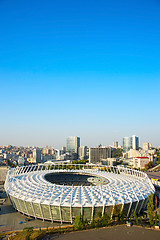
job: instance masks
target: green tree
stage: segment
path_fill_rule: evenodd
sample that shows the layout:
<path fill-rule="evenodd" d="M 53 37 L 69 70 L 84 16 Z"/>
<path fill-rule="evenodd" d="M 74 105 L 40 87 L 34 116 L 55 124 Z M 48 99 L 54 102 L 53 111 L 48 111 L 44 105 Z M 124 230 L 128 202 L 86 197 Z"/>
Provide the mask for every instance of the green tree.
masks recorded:
<path fill-rule="evenodd" d="M 150 225 L 151 226 L 155 225 L 154 224 L 154 215 L 155 217 L 154 211 L 153 196 L 153 194 L 151 194 L 148 198 L 149 201 L 147 205 L 148 216 Z"/>
<path fill-rule="evenodd" d="M 159 211 L 158 216 L 159 226 L 160 224 L 160 208 L 159 206 Z"/>
<path fill-rule="evenodd" d="M 142 216 L 140 216 L 140 223 L 142 227 L 143 225 Z"/>
<path fill-rule="evenodd" d="M 160 163 L 160 156 L 157 156 L 157 162 L 156 162 L 158 166 Z"/>
<path fill-rule="evenodd" d="M 50 170 L 53 170 L 54 169 L 53 165 L 51 165 Z"/>
<path fill-rule="evenodd" d="M 97 227 L 101 227 L 102 225 L 102 220 L 101 222 L 102 218 L 102 214 L 103 213 L 99 212 L 98 211 L 97 216 L 95 219 L 95 226 Z"/>
<path fill-rule="evenodd" d="M 111 154 L 112 158 L 117 158 L 122 157 L 123 153 L 122 155 L 123 150 L 121 149 L 117 149 L 119 148 L 115 149 L 112 149 L 112 150 Z"/>
<path fill-rule="evenodd" d="M 136 216 L 136 212 L 134 212 L 133 215 L 136 222 L 136 226 L 137 225 L 139 224 L 137 214 Z"/>
<path fill-rule="evenodd" d="M 115 205 L 114 208 L 113 216 L 117 218 L 119 220 L 120 220 L 122 216 L 121 217 L 121 212 L 122 206 L 120 205 Z"/>
<path fill-rule="evenodd" d="M 103 213 L 99 212 L 98 211 L 97 216 L 94 222 L 96 228 L 97 227 L 103 227 L 109 225 L 111 222 L 111 218 L 106 214 L 102 215 L 102 214 Z"/>
<path fill-rule="evenodd" d="M 101 222 L 102 226 L 106 226 L 110 224 L 111 222 L 111 218 L 106 214 L 104 214 L 101 218 Z"/>
<path fill-rule="evenodd" d="M 95 228 L 95 221 L 92 219 L 90 226 L 91 228 Z"/>
<path fill-rule="evenodd" d="M 76 230 L 80 230 L 83 229 L 84 224 L 83 221 L 82 215 L 80 213 L 80 215 L 75 217 L 74 223 L 74 227 Z"/>
<path fill-rule="evenodd" d="M 155 212 L 155 226 L 159 225 L 158 224 L 158 219 L 157 212 Z"/>
<path fill-rule="evenodd" d="M 153 162 L 151 161 L 149 162 L 147 163 L 149 164 L 145 164 L 145 169 L 147 170 L 153 167 Z"/>

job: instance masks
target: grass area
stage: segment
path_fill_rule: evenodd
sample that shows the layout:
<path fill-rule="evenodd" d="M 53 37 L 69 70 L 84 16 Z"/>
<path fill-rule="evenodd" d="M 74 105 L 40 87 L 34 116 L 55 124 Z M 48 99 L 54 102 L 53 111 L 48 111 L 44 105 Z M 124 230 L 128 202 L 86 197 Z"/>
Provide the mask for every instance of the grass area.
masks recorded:
<path fill-rule="evenodd" d="M 74 229 L 75 228 L 71 225 L 67 226 L 69 227 L 59 227 L 47 228 L 43 229 L 39 228 L 39 230 L 36 230 L 30 227 L 29 228 L 25 228 L 21 231 L 12 232 L 5 234 L 7 233 L 4 233 L 0 234 L 0 240 L 7 236 L 10 240 L 41 240 L 45 237 L 43 236 L 56 234 L 58 235 L 62 233 L 72 232 Z"/>

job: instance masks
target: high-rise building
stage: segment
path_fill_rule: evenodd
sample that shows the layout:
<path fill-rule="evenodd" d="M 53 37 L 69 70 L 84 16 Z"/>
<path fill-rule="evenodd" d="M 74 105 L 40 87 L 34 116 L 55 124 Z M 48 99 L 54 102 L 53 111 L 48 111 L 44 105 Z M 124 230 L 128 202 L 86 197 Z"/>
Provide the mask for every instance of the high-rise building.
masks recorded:
<path fill-rule="evenodd" d="M 123 140 L 123 151 L 126 152 L 130 150 L 131 148 L 132 150 L 132 138 L 130 137 L 124 137 Z"/>
<path fill-rule="evenodd" d="M 87 158 L 87 146 L 83 146 L 79 147 L 79 158 L 82 160 Z"/>
<path fill-rule="evenodd" d="M 39 149 L 34 149 L 33 152 L 33 161 L 31 162 L 36 163 L 41 163 L 41 150 Z"/>
<path fill-rule="evenodd" d="M 134 135 L 132 137 L 132 149 L 137 150 L 139 150 L 139 137 L 138 137 Z"/>
<path fill-rule="evenodd" d="M 123 151 L 126 152 L 130 150 L 130 149 L 139 150 L 139 138 L 134 135 L 131 137 L 124 137 L 123 140 Z"/>
<path fill-rule="evenodd" d="M 118 148 L 118 141 L 114 141 L 113 143 L 113 147 L 116 148 Z"/>
<path fill-rule="evenodd" d="M 99 147 L 97 148 L 89 148 L 89 163 L 95 163 L 93 164 L 99 163 L 104 160 L 108 158 L 108 153 L 109 149 L 106 147 Z"/>
<path fill-rule="evenodd" d="M 78 150 L 80 146 L 80 137 L 74 136 L 71 136 L 67 137 L 67 143 L 66 150 L 70 153 L 72 154 L 75 153 L 78 155 Z"/>

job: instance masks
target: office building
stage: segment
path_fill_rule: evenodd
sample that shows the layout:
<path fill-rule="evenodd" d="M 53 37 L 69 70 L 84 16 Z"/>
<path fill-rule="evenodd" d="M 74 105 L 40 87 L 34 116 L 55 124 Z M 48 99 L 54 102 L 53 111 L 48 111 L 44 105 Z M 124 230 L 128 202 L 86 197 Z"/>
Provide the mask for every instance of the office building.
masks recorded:
<path fill-rule="evenodd" d="M 123 140 L 123 152 L 128 152 L 130 149 L 139 150 L 139 137 L 138 137 L 134 135 L 131 137 L 124 137 Z"/>
<path fill-rule="evenodd" d="M 130 137 L 124 137 L 123 140 L 123 151 L 126 152 L 130 150 L 131 148 L 132 150 L 132 138 Z"/>
<path fill-rule="evenodd" d="M 80 146 L 80 137 L 74 136 L 71 136 L 67 137 L 67 143 L 66 150 L 70 153 L 72 154 L 75 153 L 78 155 L 78 150 Z"/>
<path fill-rule="evenodd" d="M 108 154 L 109 150 L 107 147 L 98 147 L 96 148 L 89 148 L 89 163 L 95 163 L 93 164 L 99 163 L 103 160 L 108 158 Z"/>
<path fill-rule="evenodd" d="M 139 138 L 137 136 L 133 135 L 132 138 L 132 149 L 137 150 L 139 150 Z"/>

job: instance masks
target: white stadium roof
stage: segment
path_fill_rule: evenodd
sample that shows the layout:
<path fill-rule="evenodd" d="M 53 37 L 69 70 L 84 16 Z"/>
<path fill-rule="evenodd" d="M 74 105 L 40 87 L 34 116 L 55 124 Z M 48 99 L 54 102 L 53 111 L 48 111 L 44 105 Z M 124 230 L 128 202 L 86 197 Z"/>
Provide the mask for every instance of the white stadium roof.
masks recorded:
<path fill-rule="evenodd" d="M 35 203 L 58 206 L 86 207 L 101 206 L 106 206 L 129 203 L 138 201 L 143 200 L 148 197 L 149 194 L 155 191 L 153 186 L 146 174 L 135 170 L 128 169 L 121 167 L 114 167 L 112 171 L 101 171 L 101 167 L 95 168 L 93 167 L 90 169 L 85 166 L 83 169 L 67 170 L 58 169 L 48 170 L 44 170 L 38 166 L 35 170 L 30 167 L 23 167 L 14 169 L 9 171 L 5 185 L 6 193 L 16 198 Z M 77 173 L 90 175 L 104 178 L 108 180 L 106 184 L 102 185 L 88 186 L 71 186 L 54 184 L 49 182 L 45 179 L 45 175 L 49 173 L 63 173 Z M 25 170 L 28 168 L 30 170 Z M 35 167 L 33 164 L 33 168 Z"/>

